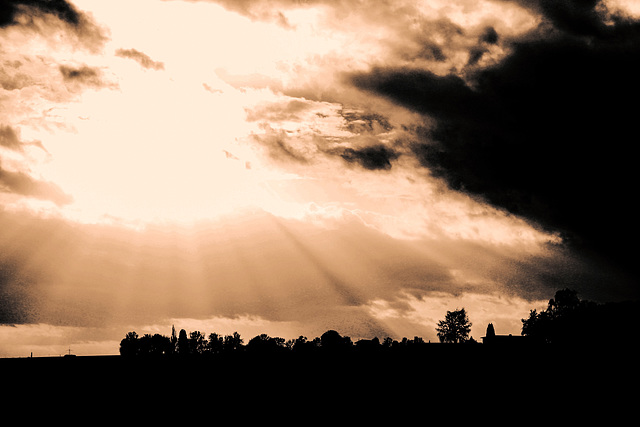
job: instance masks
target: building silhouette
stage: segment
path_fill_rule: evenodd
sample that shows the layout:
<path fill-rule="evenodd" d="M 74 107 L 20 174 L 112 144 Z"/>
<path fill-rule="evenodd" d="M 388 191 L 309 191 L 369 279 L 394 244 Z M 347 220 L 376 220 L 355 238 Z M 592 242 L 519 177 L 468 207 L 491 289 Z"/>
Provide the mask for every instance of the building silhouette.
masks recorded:
<path fill-rule="evenodd" d="M 527 337 L 525 336 L 515 335 L 515 336 L 511 334 L 507 335 L 496 335 L 494 327 L 492 323 L 489 323 L 487 327 L 486 333 L 482 340 L 483 344 L 499 346 L 515 346 L 522 345 L 528 342 Z"/>

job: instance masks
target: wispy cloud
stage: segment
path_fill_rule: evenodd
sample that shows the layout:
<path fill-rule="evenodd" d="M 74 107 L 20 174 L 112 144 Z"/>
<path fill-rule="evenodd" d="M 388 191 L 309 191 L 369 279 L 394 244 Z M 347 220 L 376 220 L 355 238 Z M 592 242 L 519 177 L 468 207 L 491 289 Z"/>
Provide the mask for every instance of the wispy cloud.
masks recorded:
<path fill-rule="evenodd" d="M 140 64 L 143 68 L 157 70 L 164 70 L 164 63 L 156 61 L 152 59 L 146 54 L 135 49 L 118 49 L 116 52 L 116 56 L 132 59 Z"/>
<path fill-rule="evenodd" d="M 60 205 L 68 204 L 73 200 L 71 196 L 65 193 L 59 186 L 54 183 L 49 182 L 33 177 L 26 173 L 21 171 L 13 171 L 5 169 L 0 166 L 0 192 L 37 198 L 37 199 L 48 200 Z"/>

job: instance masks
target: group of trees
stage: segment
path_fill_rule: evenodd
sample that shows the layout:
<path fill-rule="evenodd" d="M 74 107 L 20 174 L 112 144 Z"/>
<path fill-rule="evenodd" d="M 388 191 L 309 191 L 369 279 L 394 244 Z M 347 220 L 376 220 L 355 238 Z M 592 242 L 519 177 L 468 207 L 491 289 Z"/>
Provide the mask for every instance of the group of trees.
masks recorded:
<path fill-rule="evenodd" d="M 310 340 L 303 336 L 289 340 L 278 337 L 271 337 L 266 334 L 261 334 L 249 340 L 246 345 L 238 332 L 224 336 L 212 332 L 207 338 L 204 333 L 196 330 L 187 334 L 186 329 L 181 329 L 177 335 L 173 326 L 170 338 L 160 334 L 146 334 L 140 337 L 136 332 L 128 332 L 120 344 L 120 354 L 127 357 L 140 356 L 176 355 L 180 356 L 225 354 L 241 351 L 271 353 L 289 350 L 297 352 L 310 352 L 318 350 L 327 350 L 338 351 L 352 348 L 367 349 L 394 349 L 412 347 L 425 343 L 421 337 L 416 337 L 412 340 L 404 338 L 400 341 L 387 337 L 381 341 L 376 337 L 370 340 L 362 339 L 354 343 L 349 336 L 342 336 L 334 330 L 329 330 L 320 336 Z M 446 343 L 476 342 L 469 338 L 471 324 L 464 308 L 447 312 L 445 319 L 439 322 L 436 329 L 441 342 Z"/>
<path fill-rule="evenodd" d="M 546 310 L 539 311 L 531 310 L 528 319 L 522 319 L 522 335 L 529 337 L 538 342 L 554 344 L 580 344 L 597 342 L 609 344 L 624 344 L 633 340 L 636 330 L 637 314 L 640 308 L 640 304 L 634 301 L 599 303 L 580 299 L 576 290 L 564 289 L 556 292 L 554 298 L 550 299 Z"/>
<path fill-rule="evenodd" d="M 557 290 L 553 298 L 549 300 L 547 309 L 541 311 L 531 310 L 528 318 L 522 320 L 522 326 L 521 335 L 528 338 L 528 342 L 565 345 L 588 344 L 599 342 L 604 342 L 608 344 L 624 344 L 632 339 L 636 331 L 637 314 L 640 310 L 640 303 L 636 301 L 601 303 L 579 299 L 577 291 L 570 289 Z M 471 324 L 464 309 L 447 312 L 445 319 L 439 322 L 436 331 L 441 342 L 455 343 L 474 342 L 473 338 L 469 338 Z"/>
<path fill-rule="evenodd" d="M 303 336 L 290 340 L 261 334 L 249 340 L 247 345 L 237 332 L 224 336 L 213 332 L 207 337 L 200 331 L 187 332 L 183 329 L 177 334 L 173 327 L 171 336 L 167 337 L 160 334 L 146 334 L 140 337 L 136 332 L 128 332 L 120 344 L 120 355 L 129 356 L 179 355 L 177 356 L 227 354 L 241 351 L 267 353 L 275 353 L 289 350 L 296 352 L 311 352 L 320 350 L 373 349 L 398 349 L 415 348 L 425 343 L 421 337 L 415 337 L 412 341 L 404 337 L 400 342 L 387 337 L 381 341 L 377 338 L 352 342 L 351 338 L 330 329 L 319 337 L 310 340 Z M 638 302 L 599 304 L 579 299 L 576 291 L 565 289 L 556 292 L 554 298 L 549 301 L 547 309 L 540 312 L 532 309 L 527 319 L 522 319 L 522 335 L 531 338 L 531 342 L 550 343 L 583 343 L 598 337 L 610 341 L 623 342 L 630 339 L 638 307 Z M 438 322 L 436 329 L 437 335 L 441 343 L 477 343 L 469 336 L 472 325 L 464 308 L 458 310 L 448 311 L 444 319 Z"/>
<path fill-rule="evenodd" d="M 159 355 L 188 355 L 212 353 L 213 354 L 237 350 L 243 346 L 243 340 L 237 332 L 226 336 L 222 336 L 215 333 L 209 334 L 208 340 L 203 333 L 199 331 L 194 331 L 187 334 L 186 330 L 182 329 L 177 335 L 174 327 L 170 337 L 159 334 L 146 334 L 140 337 L 136 332 L 129 332 L 120 343 L 120 353 L 122 356 Z"/>
<path fill-rule="evenodd" d="M 207 337 L 200 331 L 187 332 L 182 328 L 177 335 L 174 326 L 170 337 L 159 334 L 147 334 L 140 336 L 135 332 L 129 332 L 120 343 L 120 354 L 125 357 L 174 355 L 175 356 L 201 356 L 245 352 L 250 353 L 273 354 L 289 351 L 299 353 L 311 353 L 319 351 L 336 351 L 347 350 L 355 348 L 366 349 L 378 348 L 383 349 L 406 348 L 425 343 L 422 338 L 416 337 L 412 340 L 404 338 L 399 342 L 388 337 L 381 341 L 377 338 L 370 340 L 359 340 L 354 343 L 349 336 L 341 336 L 337 331 L 329 330 L 320 336 L 310 340 L 303 336 L 289 340 L 278 337 L 271 337 L 266 334 L 261 334 L 252 338 L 245 344 L 238 332 L 224 336 L 213 332 Z"/>

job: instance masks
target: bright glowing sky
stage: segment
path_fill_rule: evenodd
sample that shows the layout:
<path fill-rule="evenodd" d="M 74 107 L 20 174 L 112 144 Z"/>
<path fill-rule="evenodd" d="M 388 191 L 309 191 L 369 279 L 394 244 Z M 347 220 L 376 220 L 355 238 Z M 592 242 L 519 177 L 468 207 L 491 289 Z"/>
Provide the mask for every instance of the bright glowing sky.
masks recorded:
<path fill-rule="evenodd" d="M 472 335 L 479 340 L 488 322 L 495 323 L 498 333 L 517 333 L 530 309 L 543 307 L 556 288 L 579 283 L 588 273 L 560 244 L 561 238 L 474 196 L 452 190 L 421 164 L 411 147 L 434 119 L 354 85 L 349 76 L 389 66 L 428 70 L 437 76 L 466 73 L 470 53 L 489 26 L 497 31 L 501 42 L 485 42 L 475 68 L 496 64 L 511 53 L 507 41 L 531 33 L 544 21 L 542 14 L 507 1 L 402 1 L 398 2 L 312 1 L 301 7 L 290 1 L 245 1 L 77 0 L 68 3 L 84 17 L 77 26 L 39 7 L 16 9 L 12 23 L 0 27 L 0 195 L 2 226 L 0 237 L 3 309 L 0 331 L 0 356 L 61 354 L 70 346 L 78 353 L 117 353 L 119 340 L 129 331 L 169 333 L 171 326 L 224 334 L 239 331 L 246 340 L 260 333 L 287 337 L 318 336 L 330 327 L 352 337 L 421 337 L 435 341 L 435 324 L 449 310 L 465 306 L 474 325 Z M 635 12 L 620 0 L 610 7 Z"/>

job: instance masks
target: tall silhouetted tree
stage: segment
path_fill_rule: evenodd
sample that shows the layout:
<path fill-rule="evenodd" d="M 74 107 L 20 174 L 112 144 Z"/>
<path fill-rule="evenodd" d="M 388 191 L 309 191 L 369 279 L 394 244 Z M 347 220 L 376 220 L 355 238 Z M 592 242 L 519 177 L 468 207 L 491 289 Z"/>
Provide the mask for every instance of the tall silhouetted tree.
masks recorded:
<path fill-rule="evenodd" d="M 172 330 L 170 339 L 171 347 L 171 353 L 175 353 L 177 350 L 177 345 L 178 339 L 176 333 L 175 326 L 172 325 Z"/>
<path fill-rule="evenodd" d="M 439 340 L 443 343 L 458 343 L 467 342 L 471 328 L 471 324 L 463 307 L 461 310 L 447 311 L 447 312 L 444 320 L 439 321 L 436 329 Z"/>
<path fill-rule="evenodd" d="M 178 336 L 177 347 L 177 353 L 182 356 L 188 355 L 190 354 L 189 341 L 187 334 L 185 329 L 181 329 Z"/>

